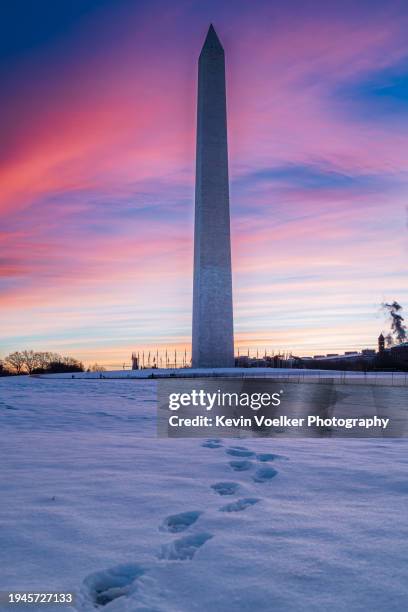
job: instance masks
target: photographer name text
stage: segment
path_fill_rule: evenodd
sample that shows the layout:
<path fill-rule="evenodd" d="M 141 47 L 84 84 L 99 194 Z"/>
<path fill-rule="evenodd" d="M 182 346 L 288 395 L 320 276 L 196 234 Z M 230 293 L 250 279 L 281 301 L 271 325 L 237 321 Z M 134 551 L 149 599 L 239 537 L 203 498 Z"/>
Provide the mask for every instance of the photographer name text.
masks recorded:
<path fill-rule="evenodd" d="M 168 423 L 171 427 L 200 428 L 250 428 L 254 427 L 263 428 L 318 428 L 371 429 L 380 429 L 385 430 L 389 426 L 390 418 L 381 418 L 376 416 L 368 418 L 345 418 L 337 417 L 323 418 L 317 415 L 312 415 L 302 418 L 294 418 L 283 415 L 274 418 L 266 417 L 263 415 L 255 415 L 251 417 L 228 417 L 224 415 L 220 415 L 213 417 L 199 415 L 192 417 L 184 417 L 174 414 L 169 417 Z"/>

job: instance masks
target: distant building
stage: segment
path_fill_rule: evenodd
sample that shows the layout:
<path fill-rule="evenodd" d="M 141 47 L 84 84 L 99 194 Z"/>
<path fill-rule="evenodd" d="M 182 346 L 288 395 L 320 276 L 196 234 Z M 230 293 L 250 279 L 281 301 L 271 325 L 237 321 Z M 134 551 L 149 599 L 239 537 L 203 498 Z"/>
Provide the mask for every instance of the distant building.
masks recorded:
<path fill-rule="evenodd" d="M 391 358 L 392 362 L 396 367 L 406 369 L 408 368 L 408 342 L 404 342 L 396 345 L 392 347 L 389 351 Z"/>
<path fill-rule="evenodd" d="M 347 351 L 343 354 L 330 353 L 326 355 L 316 355 L 312 358 L 308 357 L 295 358 L 295 363 L 293 367 L 311 369 L 340 370 L 345 371 L 392 371 L 396 370 L 408 371 L 408 342 L 397 344 L 389 348 L 385 348 L 385 339 L 383 334 L 380 334 L 378 341 L 378 353 L 375 349 L 365 348 L 361 352 L 355 351 Z"/>

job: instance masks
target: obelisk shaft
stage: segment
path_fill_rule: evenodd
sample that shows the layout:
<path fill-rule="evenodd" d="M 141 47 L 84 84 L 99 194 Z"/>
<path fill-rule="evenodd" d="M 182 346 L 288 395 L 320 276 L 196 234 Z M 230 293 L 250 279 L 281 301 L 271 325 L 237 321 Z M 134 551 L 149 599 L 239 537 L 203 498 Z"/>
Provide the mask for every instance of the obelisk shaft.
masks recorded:
<path fill-rule="evenodd" d="M 227 136 L 225 70 L 224 51 L 215 31 L 211 25 L 199 59 L 197 125 L 195 214 L 193 316 L 192 357 L 192 367 L 233 367 L 234 361 L 232 287 L 231 265 L 230 227 Z"/>

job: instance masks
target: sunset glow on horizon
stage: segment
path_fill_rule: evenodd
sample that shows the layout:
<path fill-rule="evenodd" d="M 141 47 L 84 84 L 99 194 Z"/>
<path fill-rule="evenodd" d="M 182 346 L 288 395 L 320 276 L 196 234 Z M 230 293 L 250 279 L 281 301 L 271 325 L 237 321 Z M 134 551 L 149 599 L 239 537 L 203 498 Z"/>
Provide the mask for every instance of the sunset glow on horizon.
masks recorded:
<path fill-rule="evenodd" d="M 213 22 L 226 51 L 235 334 L 235 348 L 307 355 L 375 347 L 379 333 L 389 328 L 380 304 L 397 299 L 408 313 L 407 253 L 408 166 L 408 8 L 404 2 L 315 2 L 310 5 L 292 0 L 279 7 L 269 2 L 160 2 L 118 1 L 57 3 L 47 2 L 26 4 L 33 9 L 23 24 L 17 8 L 9 7 L 2 26 L 0 65 L 2 74 L 0 188 L 0 357 L 21 349 L 50 350 L 72 355 L 86 362 L 120 366 L 130 362 L 131 351 L 190 351 L 191 331 L 197 58 L 209 23 Z"/>

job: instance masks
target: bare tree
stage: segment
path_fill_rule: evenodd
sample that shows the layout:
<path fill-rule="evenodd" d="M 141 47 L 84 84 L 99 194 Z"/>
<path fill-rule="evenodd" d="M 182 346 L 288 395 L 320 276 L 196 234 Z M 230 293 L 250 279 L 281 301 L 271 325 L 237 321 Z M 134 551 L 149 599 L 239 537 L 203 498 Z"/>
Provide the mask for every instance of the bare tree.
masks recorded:
<path fill-rule="evenodd" d="M 39 367 L 40 360 L 39 353 L 35 352 L 32 350 L 23 350 L 22 353 L 24 360 L 24 364 L 28 373 L 29 374 L 33 374 L 32 373 L 35 369 Z"/>
<path fill-rule="evenodd" d="M 5 363 L 11 367 L 17 374 L 21 374 L 25 365 L 25 360 L 24 355 L 20 352 L 16 351 L 8 355 L 5 359 Z"/>
<path fill-rule="evenodd" d="M 72 357 L 68 356 L 62 356 L 53 352 L 52 358 L 48 365 L 47 369 L 52 372 L 65 371 L 72 371 L 76 372 L 80 371 L 84 371 L 84 365 L 76 359 Z"/>
<path fill-rule="evenodd" d="M 44 373 L 48 372 L 83 371 L 83 364 L 73 357 L 67 356 L 61 356 L 60 354 L 51 352 L 39 352 L 31 350 L 25 350 L 12 353 L 4 359 L 5 365 L 14 372 L 18 374 L 26 373 L 31 374 L 37 372 Z"/>
<path fill-rule="evenodd" d="M 391 303 L 382 303 L 382 309 L 389 313 L 390 318 L 391 322 L 391 334 L 388 334 L 386 338 L 388 346 L 392 346 L 394 339 L 399 343 L 401 343 L 405 341 L 407 337 L 407 329 L 403 322 L 404 322 L 404 317 L 400 314 L 402 310 L 402 306 L 395 300 Z"/>
<path fill-rule="evenodd" d="M 96 363 L 90 367 L 90 371 L 95 372 L 101 372 L 106 371 L 106 369 L 105 367 L 100 365 Z"/>
<path fill-rule="evenodd" d="M 49 364 L 52 360 L 52 355 L 54 354 L 47 352 L 38 352 L 36 353 L 37 357 L 37 363 L 36 367 L 45 370 L 48 366 Z"/>

